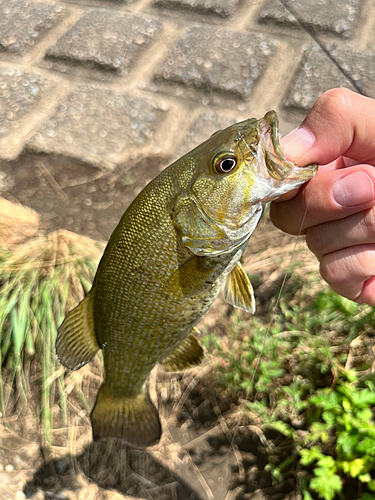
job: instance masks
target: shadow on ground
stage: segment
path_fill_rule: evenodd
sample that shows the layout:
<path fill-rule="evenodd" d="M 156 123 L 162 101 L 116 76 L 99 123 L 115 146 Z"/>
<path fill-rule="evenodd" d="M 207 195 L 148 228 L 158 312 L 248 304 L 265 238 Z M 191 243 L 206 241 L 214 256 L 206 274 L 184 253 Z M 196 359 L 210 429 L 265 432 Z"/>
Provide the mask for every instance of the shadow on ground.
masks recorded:
<path fill-rule="evenodd" d="M 23 491 L 27 498 L 31 498 L 40 489 L 46 493 L 64 490 L 77 491 L 83 487 L 78 475 L 81 473 L 98 486 L 106 490 L 111 489 L 135 498 L 156 498 L 160 500 L 205 500 L 205 498 L 199 495 L 194 487 L 157 460 L 151 453 L 143 450 L 136 450 L 117 440 L 106 440 L 98 443 L 92 442 L 76 457 L 68 455 L 62 458 L 48 461 L 35 472 L 31 480 L 26 483 Z"/>
<path fill-rule="evenodd" d="M 79 498 L 85 498 L 84 486 L 90 483 L 98 488 L 94 499 L 103 500 L 110 499 L 111 491 L 136 499 L 175 500 L 289 500 L 295 487 L 295 481 L 291 478 L 276 486 L 272 484 L 271 474 L 267 467 L 267 452 L 262 443 L 263 439 L 255 429 L 242 426 L 237 429 L 234 448 L 234 441 L 230 443 L 219 424 L 183 445 L 171 445 L 151 451 L 134 449 L 118 440 L 104 440 L 97 443 L 93 442 L 85 446 L 82 452 L 76 456 L 66 455 L 58 459 L 48 460 L 38 468 L 31 479 L 25 484 L 23 492 L 27 498 L 31 498 L 39 491 L 47 498 L 63 498 L 66 492 L 79 493 Z M 171 429 L 176 436 L 181 433 L 182 442 L 187 435 L 177 428 Z M 279 437 L 274 442 L 278 445 Z M 189 434 L 193 436 L 192 428 Z M 156 457 L 162 457 L 162 461 Z"/>
<path fill-rule="evenodd" d="M 16 200 L 23 205 L 33 208 L 40 215 L 43 229 L 51 232 L 62 228 L 99 240 L 108 240 L 112 232 L 128 206 L 149 181 L 158 175 L 169 163 L 169 158 L 156 156 L 152 157 L 139 157 L 119 166 L 113 171 L 102 171 L 87 164 L 63 156 L 36 154 L 27 151 L 13 161 L 1 161 L 0 166 L 0 195 L 12 201 Z"/>

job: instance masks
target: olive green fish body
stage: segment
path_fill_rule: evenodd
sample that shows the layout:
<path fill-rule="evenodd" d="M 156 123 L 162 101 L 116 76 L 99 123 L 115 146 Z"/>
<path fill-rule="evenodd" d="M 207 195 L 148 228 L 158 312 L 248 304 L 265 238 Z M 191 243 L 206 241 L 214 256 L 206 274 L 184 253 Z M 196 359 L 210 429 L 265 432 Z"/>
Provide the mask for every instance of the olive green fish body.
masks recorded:
<path fill-rule="evenodd" d="M 147 185 L 128 208 L 111 237 L 99 265 L 92 289 L 82 302 L 67 316 L 59 329 L 56 345 L 57 355 L 62 364 L 71 369 L 77 369 L 91 360 L 100 348 L 104 352 L 105 381 L 100 390 L 91 416 L 94 438 L 117 437 L 137 446 L 146 446 L 159 441 L 161 430 L 159 416 L 145 389 L 145 382 L 152 368 L 158 363 L 167 371 L 182 370 L 201 363 L 203 350 L 194 334 L 194 326 L 209 308 L 222 288 L 226 302 L 253 313 L 255 304 L 251 283 L 239 262 L 247 242 L 258 222 L 265 204 L 307 181 L 316 171 L 316 166 L 298 167 L 285 159 L 278 142 L 277 115 L 269 111 L 261 120 L 249 119 L 218 132 L 209 139 L 166 169 Z"/>
<path fill-rule="evenodd" d="M 99 266 L 92 292 L 94 296 L 93 306 L 97 337 L 100 345 L 104 346 L 106 376 L 112 387 L 120 387 L 122 392 L 130 395 L 139 391 L 153 366 L 164 359 L 189 334 L 193 327 L 214 301 L 226 276 L 240 258 L 242 251 L 235 251 L 221 258 L 196 256 L 188 249 L 182 246 L 171 219 L 171 209 L 177 191 L 170 188 L 174 185 L 172 177 L 173 169 L 167 169 L 146 187 L 127 210 L 111 238 Z M 115 356 L 117 363 L 111 363 Z M 132 332 L 128 336 L 123 332 Z"/>

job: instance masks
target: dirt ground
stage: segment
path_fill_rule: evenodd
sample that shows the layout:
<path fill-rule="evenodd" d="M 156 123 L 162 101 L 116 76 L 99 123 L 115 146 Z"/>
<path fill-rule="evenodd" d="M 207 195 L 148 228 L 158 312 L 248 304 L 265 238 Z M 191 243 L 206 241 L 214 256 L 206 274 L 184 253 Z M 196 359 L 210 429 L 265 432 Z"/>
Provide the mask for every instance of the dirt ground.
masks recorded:
<path fill-rule="evenodd" d="M 90 422 L 86 411 L 78 410 L 70 428 L 55 428 L 53 432 L 53 446 L 49 451 L 40 443 L 37 419 L 27 421 L 17 414 L 1 432 L 0 449 L 0 485 L 3 481 L 3 498 L 19 500 L 23 498 L 44 499 L 108 499 L 203 500 L 292 500 L 300 498 L 294 478 L 287 478 L 283 484 L 275 486 L 266 467 L 267 459 L 266 439 L 260 427 L 239 414 L 237 401 L 217 387 L 214 374 L 218 367 L 209 354 L 204 364 L 183 374 L 154 373 L 151 378 L 150 389 L 151 395 L 158 405 L 162 418 L 164 433 L 161 442 L 156 446 L 144 451 L 131 449 L 115 440 L 92 443 Z M 162 157 L 140 158 L 114 172 L 101 172 L 87 165 L 62 157 L 44 156 L 26 152 L 15 161 L 3 162 L 1 166 L 4 197 L 31 207 L 40 213 L 43 231 L 47 232 L 62 228 L 92 237 L 97 240 L 107 240 L 128 205 L 144 186 L 168 164 L 168 159 Z M 252 239 L 246 261 L 250 262 L 253 255 L 266 251 L 271 246 L 289 254 L 292 240 L 263 221 Z M 95 368 L 86 367 L 78 372 L 87 393 L 88 401 L 93 404 L 100 380 L 100 373 L 95 375 Z M 208 329 L 220 321 L 220 317 L 231 315 L 231 308 L 218 299 L 200 325 Z M 271 285 L 262 288 L 258 301 L 265 304 L 269 295 L 276 292 L 280 283 L 277 276 Z M 289 444 L 282 438 L 273 436 L 278 444 L 289 454 Z M 267 267 L 267 259 L 259 260 L 255 267 Z"/>

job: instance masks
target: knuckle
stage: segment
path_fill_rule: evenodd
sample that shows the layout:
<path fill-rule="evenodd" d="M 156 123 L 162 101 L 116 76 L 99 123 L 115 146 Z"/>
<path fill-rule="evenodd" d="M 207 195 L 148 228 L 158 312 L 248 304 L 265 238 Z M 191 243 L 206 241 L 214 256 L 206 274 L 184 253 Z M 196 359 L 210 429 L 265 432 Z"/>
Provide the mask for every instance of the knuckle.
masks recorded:
<path fill-rule="evenodd" d="M 285 208 L 286 208 L 284 204 L 288 204 L 288 202 L 282 202 L 280 203 L 271 203 L 270 208 L 270 218 L 274 226 L 278 229 L 290 234 L 295 234 L 293 230 L 294 226 L 293 221 L 287 216 Z"/>
<path fill-rule="evenodd" d="M 353 255 L 345 249 L 345 250 L 325 255 L 320 262 L 320 273 L 322 277 L 332 288 L 345 286 L 350 278 L 350 276 L 356 266 L 356 254 Z"/>
<path fill-rule="evenodd" d="M 319 271 L 324 281 L 330 285 L 334 284 L 337 280 L 337 269 L 335 265 L 331 262 L 324 258 L 323 258 L 320 263 Z"/>
<path fill-rule="evenodd" d="M 336 88 L 325 91 L 320 97 L 317 102 L 329 111 L 332 112 L 342 112 L 342 110 L 350 106 L 352 99 L 355 94 L 350 90 L 346 88 Z"/>
<path fill-rule="evenodd" d="M 365 232 L 364 237 L 368 237 L 372 238 L 373 236 L 375 239 L 375 207 L 372 208 L 364 212 L 363 222 L 364 226 L 365 226 L 364 231 Z"/>
<path fill-rule="evenodd" d="M 323 93 L 314 104 L 313 111 L 315 115 L 315 120 L 325 123 L 336 122 L 340 119 L 344 124 L 347 110 L 351 107 L 353 99 L 355 95 L 353 92 L 345 88 L 334 88 Z"/>
<path fill-rule="evenodd" d="M 309 249 L 315 256 L 319 257 L 325 254 L 325 240 L 324 235 L 325 231 L 321 224 L 317 226 L 314 226 L 306 230 L 306 243 Z"/>

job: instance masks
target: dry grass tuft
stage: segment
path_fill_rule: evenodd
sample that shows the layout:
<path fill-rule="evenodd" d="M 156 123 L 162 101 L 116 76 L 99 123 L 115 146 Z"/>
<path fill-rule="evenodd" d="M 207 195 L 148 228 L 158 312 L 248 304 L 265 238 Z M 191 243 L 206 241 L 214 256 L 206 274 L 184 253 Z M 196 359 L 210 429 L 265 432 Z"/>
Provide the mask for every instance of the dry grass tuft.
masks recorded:
<path fill-rule="evenodd" d="M 66 385 L 78 390 L 83 407 L 88 409 L 89 406 L 80 388 L 79 376 L 71 375 L 67 376 L 64 369 L 57 363 L 54 349 L 57 327 L 62 321 L 68 311 L 89 291 L 104 244 L 63 230 L 45 235 L 39 234 L 21 243 L 9 245 L 10 239 L 6 248 L 0 246 L 0 329 L 2 333 L 0 341 L 0 361 L 2 368 L 0 375 L 0 414 L 9 421 L 18 422 L 18 415 L 34 414 L 42 424 L 43 438 L 47 445 L 51 445 L 51 434 L 54 421 L 58 421 L 64 428 L 68 422 L 68 405 L 66 394 Z M 15 214 L 15 224 L 19 222 L 19 217 Z"/>
<path fill-rule="evenodd" d="M 21 242 L 28 238 L 36 235 L 39 229 L 40 221 L 38 214 L 33 210 L 18 204 L 12 203 L 4 198 L 0 198 L 0 245 L 7 247 Z"/>

